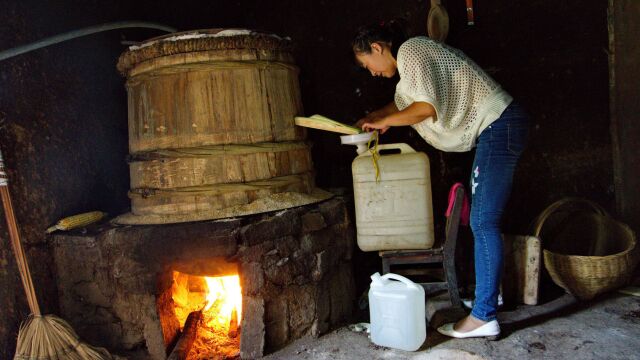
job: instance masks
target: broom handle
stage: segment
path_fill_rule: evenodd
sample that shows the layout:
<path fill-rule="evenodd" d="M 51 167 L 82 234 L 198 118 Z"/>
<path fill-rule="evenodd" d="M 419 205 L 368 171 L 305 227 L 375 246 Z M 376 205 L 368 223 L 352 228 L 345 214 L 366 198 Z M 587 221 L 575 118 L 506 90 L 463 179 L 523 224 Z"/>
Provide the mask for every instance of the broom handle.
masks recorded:
<path fill-rule="evenodd" d="M 8 186 L 8 177 L 5 171 L 4 164 L 1 151 L 0 152 L 0 195 L 1 195 L 11 243 L 14 253 L 30 310 L 34 315 L 38 316 L 42 315 L 38 304 L 32 279 L 25 254 L 20 241 L 19 234 Z"/>

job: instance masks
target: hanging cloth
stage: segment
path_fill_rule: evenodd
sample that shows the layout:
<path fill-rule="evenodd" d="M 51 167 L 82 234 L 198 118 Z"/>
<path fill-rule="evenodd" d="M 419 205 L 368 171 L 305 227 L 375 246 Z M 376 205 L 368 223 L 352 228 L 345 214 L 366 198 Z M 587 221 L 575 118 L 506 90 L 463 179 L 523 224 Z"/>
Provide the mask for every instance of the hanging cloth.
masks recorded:
<path fill-rule="evenodd" d="M 469 225 L 470 217 L 470 204 L 465 190 L 463 201 L 462 205 L 460 217 L 460 224 L 467 226 Z M 458 182 L 453 185 L 450 190 L 448 197 L 448 207 L 445 216 L 449 217 L 453 209 L 453 205 L 454 203 L 456 190 L 460 187 L 465 187 L 462 183 Z"/>

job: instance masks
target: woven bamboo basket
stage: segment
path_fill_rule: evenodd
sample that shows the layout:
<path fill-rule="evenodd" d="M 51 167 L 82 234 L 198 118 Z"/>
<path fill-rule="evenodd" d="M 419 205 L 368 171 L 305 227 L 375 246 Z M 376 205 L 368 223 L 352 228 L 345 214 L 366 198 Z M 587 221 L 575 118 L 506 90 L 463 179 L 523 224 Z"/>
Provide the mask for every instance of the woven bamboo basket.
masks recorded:
<path fill-rule="evenodd" d="M 613 219 L 598 205 L 588 200 L 575 198 L 565 198 L 554 203 L 548 207 L 539 215 L 534 223 L 534 235 L 543 240 L 543 255 L 545 267 L 553 281 L 568 292 L 580 299 L 587 300 L 607 291 L 620 287 L 627 283 L 638 261 L 638 251 L 634 232 L 626 225 Z"/>

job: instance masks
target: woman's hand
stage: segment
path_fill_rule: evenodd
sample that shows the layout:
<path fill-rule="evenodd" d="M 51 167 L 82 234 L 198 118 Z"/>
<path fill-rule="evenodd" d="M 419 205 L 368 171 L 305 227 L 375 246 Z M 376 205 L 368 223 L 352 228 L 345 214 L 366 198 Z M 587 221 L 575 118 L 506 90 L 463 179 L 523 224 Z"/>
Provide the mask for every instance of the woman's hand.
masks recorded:
<path fill-rule="evenodd" d="M 383 117 L 377 112 L 379 111 L 375 111 L 368 114 L 364 117 L 358 120 L 354 125 L 356 127 L 362 128 L 362 126 L 366 123 L 373 122 Z"/>
<path fill-rule="evenodd" d="M 383 107 L 372 112 L 363 118 L 357 121 L 354 126 L 362 129 L 365 131 L 376 129 L 379 129 L 381 134 L 385 133 L 388 129 L 390 125 L 381 126 L 380 122 L 385 118 L 398 112 L 399 111 L 394 101 L 393 101 Z M 365 128 L 364 124 L 376 124 L 374 125 L 369 125 Z M 384 120 L 385 125 L 387 120 Z"/>
<path fill-rule="evenodd" d="M 380 130 L 380 134 L 384 134 L 389 128 L 385 121 L 385 117 L 379 116 L 372 117 L 368 116 L 359 120 L 357 124 L 363 131 L 367 131 Z"/>
<path fill-rule="evenodd" d="M 416 124 L 430 117 L 436 117 L 437 115 L 435 109 L 431 104 L 424 102 L 414 102 L 401 111 L 380 116 L 378 112 L 373 113 L 362 119 L 357 123 L 361 123 L 360 127 L 365 131 L 376 130 L 380 130 L 381 134 L 385 133 L 388 128 L 392 126 L 404 126 Z"/>

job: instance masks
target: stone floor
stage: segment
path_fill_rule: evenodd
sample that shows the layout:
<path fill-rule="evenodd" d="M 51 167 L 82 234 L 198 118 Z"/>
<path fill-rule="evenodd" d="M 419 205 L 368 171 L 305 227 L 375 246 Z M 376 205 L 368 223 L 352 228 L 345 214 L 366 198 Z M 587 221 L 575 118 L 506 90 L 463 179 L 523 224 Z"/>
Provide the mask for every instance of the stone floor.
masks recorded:
<path fill-rule="evenodd" d="M 552 315 L 503 326 L 501 339 L 494 341 L 482 339 L 453 339 L 442 336 L 432 328 L 427 328 L 427 341 L 417 352 L 408 352 L 377 346 L 371 343 L 366 334 L 353 332 L 344 326 L 317 339 L 304 338 L 275 353 L 269 355 L 264 359 L 332 359 L 341 360 L 364 359 L 444 359 L 478 360 L 483 359 L 564 359 L 571 360 L 594 359 L 640 359 L 640 297 L 618 293 L 613 293 L 589 302 L 575 304 Z"/>

